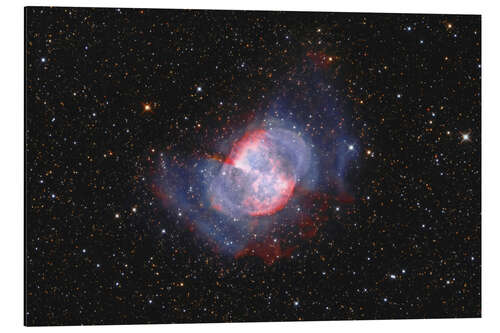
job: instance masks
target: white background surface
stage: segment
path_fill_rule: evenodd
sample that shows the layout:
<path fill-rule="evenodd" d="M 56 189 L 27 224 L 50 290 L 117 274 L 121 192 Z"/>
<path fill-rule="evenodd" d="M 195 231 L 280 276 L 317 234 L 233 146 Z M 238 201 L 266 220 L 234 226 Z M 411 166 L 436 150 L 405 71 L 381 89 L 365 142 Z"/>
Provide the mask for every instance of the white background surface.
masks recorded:
<path fill-rule="evenodd" d="M 499 190 L 500 151 L 499 147 L 500 127 L 499 89 L 500 29 L 499 2 L 491 0 L 461 1 L 436 0 L 402 1 L 368 0 L 364 1 L 306 0 L 297 1 L 255 0 L 238 2 L 227 0 L 158 0 L 70 1 L 19 1 L 9 0 L 2 3 L 0 14 L 1 34 L 0 45 L 1 87 L 0 132 L 1 138 L 0 163 L 1 167 L 0 232 L 0 332 L 16 332 L 20 330 L 53 331 L 61 332 L 78 331 L 92 332 L 97 331 L 126 332 L 144 331 L 195 332 L 237 332 L 274 331 L 297 332 L 321 330 L 359 332 L 435 332 L 439 331 L 458 332 L 500 332 L 500 240 Z M 482 14 L 482 107 L 482 236 L 482 299 L 483 319 L 353 321 L 225 324 L 147 325 L 44 328 L 23 328 L 23 222 L 24 170 L 23 151 L 24 112 L 23 83 L 24 78 L 23 61 L 24 20 L 23 7 L 29 5 L 164 8 L 289 10 L 314 11 L 417 13 Z"/>

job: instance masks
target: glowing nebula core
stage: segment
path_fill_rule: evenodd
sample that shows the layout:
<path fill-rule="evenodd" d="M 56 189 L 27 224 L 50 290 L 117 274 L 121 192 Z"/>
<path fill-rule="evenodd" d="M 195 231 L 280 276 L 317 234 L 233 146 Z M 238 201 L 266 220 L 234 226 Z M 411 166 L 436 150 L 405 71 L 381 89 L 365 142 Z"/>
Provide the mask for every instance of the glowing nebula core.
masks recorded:
<path fill-rule="evenodd" d="M 273 215 L 284 207 L 292 196 L 296 185 L 309 168 L 310 152 L 303 139 L 291 131 L 280 129 L 274 129 L 266 130 L 260 129 L 248 132 L 234 144 L 219 173 L 213 180 L 209 188 L 209 195 L 212 208 L 232 217 Z"/>

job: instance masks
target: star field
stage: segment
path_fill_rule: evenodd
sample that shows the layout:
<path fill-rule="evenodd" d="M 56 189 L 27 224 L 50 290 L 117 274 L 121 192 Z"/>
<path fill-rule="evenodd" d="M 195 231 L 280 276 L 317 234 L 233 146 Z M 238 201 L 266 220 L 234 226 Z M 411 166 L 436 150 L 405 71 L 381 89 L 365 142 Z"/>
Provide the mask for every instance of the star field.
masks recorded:
<path fill-rule="evenodd" d="M 211 322 L 481 317 L 481 16 L 444 15 L 113 9 L 27 7 L 26 12 L 25 217 L 26 326 Z M 327 221 L 319 225 L 314 237 L 301 241 L 290 255 L 266 264 L 257 256 L 231 257 L 214 250 L 190 228 L 191 213 L 179 207 L 166 209 L 152 186 L 164 155 L 180 162 L 184 156 L 216 154 L 213 148 L 281 100 L 310 105 L 311 110 L 294 111 L 293 119 L 300 119 L 304 133 L 313 138 L 345 129 L 347 150 L 359 155 L 345 167 L 346 188 L 353 200 L 348 203 L 328 199 L 325 206 Z M 333 103 L 327 106 L 315 102 L 319 93 Z M 312 86 L 306 83 L 318 77 L 323 81 Z M 191 196 L 197 189 L 190 187 L 182 195 Z"/>

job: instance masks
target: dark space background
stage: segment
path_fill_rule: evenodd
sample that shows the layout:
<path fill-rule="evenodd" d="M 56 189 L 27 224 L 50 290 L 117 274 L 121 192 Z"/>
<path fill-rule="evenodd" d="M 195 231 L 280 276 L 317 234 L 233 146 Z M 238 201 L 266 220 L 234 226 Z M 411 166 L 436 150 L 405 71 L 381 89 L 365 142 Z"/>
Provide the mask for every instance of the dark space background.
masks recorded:
<path fill-rule="evenodd" d="M 26 8 L 26 154 L 25 325 L 125 324 L 242 321 L 263 321 L 481 317 L 481 175 L 481 74 L 481 16 L 164 10 L 65 8 Z M 153 152 L 167 149 L 181 155 L 202 149 L 204 143 L 218 141 L 225 130 L 250 112 L 255 113 L 286 85 L 287 75 L 306 61 L 315 62 L 320 71 L 332 80 L 338 104 L 352 117 L 350 129 L 362 149 L 349 181 L 355 202 L 331 213 L 332 220 L 322 226 L 314 238 L 302 244 L 295 255 L 266 266 L 259 257 L 228 258 L 206 247 L 189 229 L 172 222 L 150 188 Z"/>

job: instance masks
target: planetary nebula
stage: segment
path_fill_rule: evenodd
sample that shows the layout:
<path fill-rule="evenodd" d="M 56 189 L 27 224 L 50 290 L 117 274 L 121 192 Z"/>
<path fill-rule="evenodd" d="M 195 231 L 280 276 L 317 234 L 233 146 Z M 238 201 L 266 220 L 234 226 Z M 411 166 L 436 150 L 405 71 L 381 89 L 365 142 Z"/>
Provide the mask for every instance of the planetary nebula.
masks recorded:
<path fill-rule="evenodd" d="M 236 217 L 272 215 L 284 208 L 293 194 L 296 185 L 309 169 L 310 159 L 310 152 L 309 148 L 301 137 L 291 131 L 283 129 L 274 129 L 266 130 L 260 129 L 248 132 L 233 145 L 232 149 L 209 188 L 210 202 L 213 208 L 229 216 Z"/>
<path fill-rule="evenodd" d="M 247 106 L 245 111 L 234 112 L 224 120 L 214 114 L 215 127 L 195 127 L 201 133 L 184 147 L 171 147 L 159 149 L 151 160 L 153 173 L 152 189 L 165 208 L 157 220 L 163 234 L 171 228 L 187 228 L 193 235 L 193 241 L 200 251 L 213 251 L 223 260 L 232 260 L 248 256 L 257 256 L 268 266 L 280 260 L 300 254 L 300 248 L 313 239 L 331 239 L 327 233 L 337 226 L 321 228 L 323 224 L 336 223 L 344 205 L 351 205 L 355 202 L 351 190 L 351 181 L 357 174 L 358 141 L 352 134 L 353 124 L 349 106 L 334 94 L 340 91 L 325 83 L 327 73 L 307 56 L 304 60 L 305 71 L 292 70 L 281 85 L 276 85 L 270 96 Z M 222 112 L 226 105 L 219 102 L 217 112 Z"/>
<path fill-rule="evenodd" d="M 250 124 L 220 141 L 211 153 L 198 154 L 185 158 L 160 152 L 157 179 L 153 186 L 156 193 L 162 201 L 175 224 L 186 225 L 189 230 L 197 234 L 204 244 L 216 252 L 238 258 L 250 255 L 260 257 L 264 263 L 270 265 L 280 259 L 291 256 L 300 245 L 301 241 L 315 237 L 321 224 L 331 219 L 332 205 L 339 205 L 352 202 L 352 198 L 345 190 L 345 171 L 349 161 L 357 155 L 352 141 L 341 135 L 336 138 L 329 133 L 322 137 L 311 138 L 304 129 L 282 118 L 267 117 Z"/>

